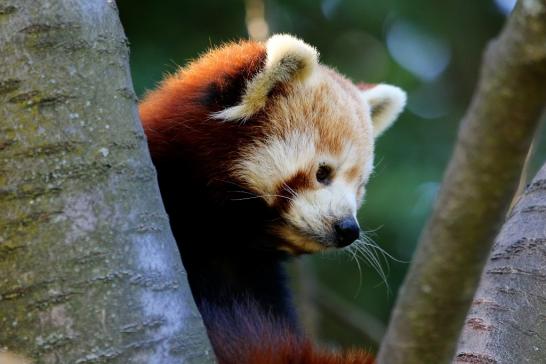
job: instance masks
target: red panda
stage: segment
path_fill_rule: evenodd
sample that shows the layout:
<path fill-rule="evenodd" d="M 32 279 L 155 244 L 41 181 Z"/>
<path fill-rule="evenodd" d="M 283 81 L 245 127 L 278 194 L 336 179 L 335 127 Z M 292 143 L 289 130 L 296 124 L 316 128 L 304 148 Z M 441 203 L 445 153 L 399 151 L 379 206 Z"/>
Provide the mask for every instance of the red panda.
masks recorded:
<path fill-rule="evenodd" d="M 249 41 L 228 44 L 210 51 L 166 79 L 140 103 L 140 114 L 158 176 L 161 192 L 188 276 L 192 293 L 201 313 L 218 360 L 223 364 L 279 364 L 372 363 L 373 359 L 362 350 L 338 354 L 316 350 L 303 334 L 295 314 L 285 280 L 284 262 L 290 257 L 349 245 L 359 238 L 360 229 L 355 215 L 365 195 L 365 187 L 373 168 L 374 140 L 392 124 L 405 105 L 406 94 L 396 86 L 357 84 L 318 62 L 318 52 L 311 46 L 290 35 L 275 35 L 264 43 Z"/>

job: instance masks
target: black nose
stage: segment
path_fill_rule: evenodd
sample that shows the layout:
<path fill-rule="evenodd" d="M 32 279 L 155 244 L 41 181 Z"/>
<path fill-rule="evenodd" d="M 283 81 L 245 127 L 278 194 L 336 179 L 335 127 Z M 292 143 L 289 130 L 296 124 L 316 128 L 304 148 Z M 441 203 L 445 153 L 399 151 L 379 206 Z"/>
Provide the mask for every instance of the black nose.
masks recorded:
<path fill-rule="evenodd" d="M 334 227 L 336 235 L 336 245 L 339 247 L 344 247 L 349 245 L 359 238 L 360 230 L 357 222 L 354 217 L 350 216 L 341 220 L 334 224 Z"/>

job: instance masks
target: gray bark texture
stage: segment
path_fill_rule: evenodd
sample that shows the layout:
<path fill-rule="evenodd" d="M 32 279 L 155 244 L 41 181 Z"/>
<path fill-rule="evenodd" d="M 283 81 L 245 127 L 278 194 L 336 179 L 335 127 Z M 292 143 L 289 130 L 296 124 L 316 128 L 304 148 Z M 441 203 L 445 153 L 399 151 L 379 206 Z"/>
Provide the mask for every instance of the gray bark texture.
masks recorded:
<path fill-rule="evenodd" d="M 475 296 L 461 335 L 454 363 L 497 364 L 530 363 L 546 363 L 546 357 L 546 164 L 528 187 L 508 217 L 506 222 L 496 240 L 482 275 L 480 284 Z"/>
<path fill-rule="evenodd" d="M 490 44 L 484 55 L 481 77 L 471 104 L 462 122 L 453 156 L 448 166 L 435 208 L 421 236 L 420 242 L 391 318 L 378 358 L 379 364 L 438 364 L 450 362 L 456 349 L 457 340 L 493 241 L 502 223 L 517 186 L 524 161 L 546 100 L 546 0 L 520 0 L 499 37 Z"/>
<path fill-rule="evenodd" d="M 159 194 L 154 170 L 139 121 L 128 65 L 128 47 L 113 0 L 0 0 L 0 352 L 0 362 L 23 356 L 31 363 L 138 363 L 155 364 L 206 363 L 214 361 L 201 319 L 191 297 L 184 271 Z"/>

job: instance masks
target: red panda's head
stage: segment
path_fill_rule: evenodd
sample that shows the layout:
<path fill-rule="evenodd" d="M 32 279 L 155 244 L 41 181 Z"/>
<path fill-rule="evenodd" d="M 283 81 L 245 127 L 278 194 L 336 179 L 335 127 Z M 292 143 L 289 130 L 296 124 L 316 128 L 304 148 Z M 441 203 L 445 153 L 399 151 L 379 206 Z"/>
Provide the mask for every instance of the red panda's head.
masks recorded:
<path fill-rule="evenodd" d="M 229 186 L 244 194 L 232 200 L 243 200 L 247 197 L 260 199 L 278 218 L 264 224 L 267 233 L 280 239 L 277 248 L 294 253 L 308 252 L 348 245 L 358 238 L 359 230 L 355 215 L 365 195 L 365 187 L 373 168 L 374 140 L 392 124 L 405 105 L 406 94 L 397 87 L 386 85 L 356 85 L 335 71 L 318 63 L 318 53 L 313 47 L 289 35 L 274 35 L 266 43 L 248 42 L 228 45 L 210 52 L 166 80 L 141 103 L 140 110 L 154 160 L 176 160 L 175 155 L 184 161 L 193 177 L 210 187 L 211 194 L 229 190 Z"/>

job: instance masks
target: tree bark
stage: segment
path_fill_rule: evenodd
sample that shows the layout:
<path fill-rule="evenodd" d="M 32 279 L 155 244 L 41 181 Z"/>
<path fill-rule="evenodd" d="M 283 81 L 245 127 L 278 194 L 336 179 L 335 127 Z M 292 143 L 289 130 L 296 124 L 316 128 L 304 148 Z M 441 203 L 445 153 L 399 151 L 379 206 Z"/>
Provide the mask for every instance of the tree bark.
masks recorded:
<path fill-rule="evenodd" d="M 518 202 L 508 218 L 497 239 L 485 268 L 459 341 L 455 363 L 497 364 L 526 363 L 541 363 L 545 361 L 546 343 L 546 228 L 546 163 Z"/>
<path fill-rule="evenodd" d="M 154 170 L 139 121 L 128 65 L 128 48 L 113 0 L 0 0 L 0 350 L 4 359 L 17 353 L 36 363 L 199 363 L 214 362 L 201 319 L 191 297 L 185 275 L 159 194 Z"/>
<path fill-rule="evenodd" d="M 387 364 L 426 363 L 437 364 L 449 362 L 454 354 L 457 339 L 493 240 L 514 194 L 524 161 L 546 99 L 546 0 L 520 0 L 498 39 L 491 43 L 486 51 L 480 80 L 469 110 L 462 122 L 453 156 L 447 169 L 435 209 L 423 232 L 412 264 L 400 293 L 377 362 Z"/>

